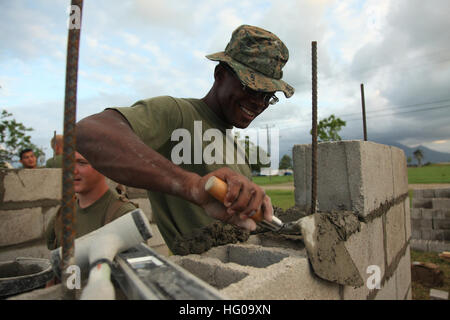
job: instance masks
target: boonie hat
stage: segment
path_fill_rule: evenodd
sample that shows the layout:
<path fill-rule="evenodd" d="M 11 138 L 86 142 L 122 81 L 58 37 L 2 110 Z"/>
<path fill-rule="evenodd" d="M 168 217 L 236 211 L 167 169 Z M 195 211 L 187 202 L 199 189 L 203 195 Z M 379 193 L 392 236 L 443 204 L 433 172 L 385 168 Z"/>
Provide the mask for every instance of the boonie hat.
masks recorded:
<path fill-rule="evenodd" d="M 206 56 L 209 60 L 226 62 L 233 69 L 243 84 L 256 91 L 268 92 L 283 91 L 287 99 L 294 94 L 294 88 L 281 79 L 283 74 L 282 69 L 288 60 L 289 54 L 287 47 L 284 44 L 276 35 L 259 27 L 247 25 L 242 25 L 233 31 L 231 39 L 227 45 L 225 51 L 212 54 Z"/>

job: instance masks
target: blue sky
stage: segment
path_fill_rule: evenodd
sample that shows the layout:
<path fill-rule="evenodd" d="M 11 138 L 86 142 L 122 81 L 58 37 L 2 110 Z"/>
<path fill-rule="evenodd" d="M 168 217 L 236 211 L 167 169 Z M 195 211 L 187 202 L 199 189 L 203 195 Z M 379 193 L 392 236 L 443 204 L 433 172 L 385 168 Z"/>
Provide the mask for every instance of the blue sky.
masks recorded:
<path fill-rule="evenodd" d="M 447 1 L 397 0 L 339 1 L 325 0 L 243 1 L 225 0 L 115 1 L 98 0 L 84 2 L 79 66 L 77 120 L 112 106 L 128 106 L 140 99 L 161 95 L 172 95 L 178 97 L 203 97 L 212 85 L 214 64 L 203 56 L 224 49 L 234 29 L 242 24 L 258 25 L 278 35 L 289 48 L 290 58 L 284 70 L 284 79 L 297 90 L 290 100 L 279 94 L 280 102 L 257 118 L 252 125 L 253 130 L 273 125 L 280 130 L 282 149 L 297 143 L 310 143 L 311 103 L 311 41 L 318 41 L 319 95 L 319 119 L 335 114 L 348 122 L 341 135 L 345 139 L 362 139 L 360 83 L 365 85 L 369 140 L 384 141 L 397 141 L 412 147 L 421 144 L 439 151 L 450 152 L 450 89 L 450 40 Z M 12 112 L 15 118 L 29 127 L 33 127 L 32 141 L 44 149 L 49 158 L 52 154 L 49 143 L 54 130 L 62 134 L 67 35 L 68 1 L 54 0 L 1 0 L 0 8 L 0 108 Z"/>

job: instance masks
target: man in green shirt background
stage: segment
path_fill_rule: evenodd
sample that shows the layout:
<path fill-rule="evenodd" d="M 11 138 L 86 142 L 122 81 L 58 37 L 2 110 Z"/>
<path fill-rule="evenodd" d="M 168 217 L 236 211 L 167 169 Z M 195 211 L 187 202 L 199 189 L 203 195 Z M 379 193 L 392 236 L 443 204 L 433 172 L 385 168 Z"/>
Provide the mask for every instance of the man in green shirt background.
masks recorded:
<path fill-rule="evenodd" d="M 46 161 L 46 168 L 62 168 L 63 147 L 63 135 L 56 135 L 52 138 L 51 142 L 51 146 L 54 152 L 54 156 Z"/>
<path fill-rule="evenodd" d="M 103 226 L 128 212 L 137 208 L 124 197 L 119 197 L 119 195 L 109 189 L 104 176 L 93 168 L 85 158 L 76 151 L 75 156 L 74 185 L 74 189 L 77 198 L 76 205 L 75 233 L 77 238 L 89 233 Z M 52 250 L 60 246 L 62 242 L 62 231 L 61 210 L 59 210 L 55 217 L 49 222 L 46 233 L 47 245 L 48 249 Z"/>
<path fill-rule="evenodd" d="M 174 252 L 174 239 L 210 224 L 216 219 L 227 222 L 248 230 L 255 230 L 256 224 L 249 216 L 262 208 L 265 220 L 271 221 L 273 213 L 270 199 L 259 186 L 251 181 L 251 173 L 248 165 L 224 160 L 230 155 L 215 149 L 214 162 L 204 158 L 203 152 L 208 146 L 206 133 L 211 133 L 225 145 L 228 139 L 226 131 L 234 127 L 245 128 L 270 105 L 279 100 L 274 93 L 281 90 L 288 99 L 294 93 L 294 89 L 282 80 L 282 69 L 288 59 L 288 50 L 282 41 L 274 34 L 258 27 L 242 25 L 234 31 L 225 51 L 206 56 L 211 60 L 220 62 L 215 68 L 213 86 L 203 99 L 183 99 L 164 96 L 139 101 L 130 107 L 120 108 L 110 108 L 81 120 L 77 125 L 77 148 L 95 168 L 111 179 L 127 186 L 146 189 L 152 206 L 153 216 L 168 247 Z M 205 191 L 205 182 L 214 175 L 229 184 L 224 204 L 219 203 Z M 180 151 L 179 145 L 183 139 L 189 139 L 188 147 Z M 232 148 L 233 154 L 239 151 L 235 142 Z"/>

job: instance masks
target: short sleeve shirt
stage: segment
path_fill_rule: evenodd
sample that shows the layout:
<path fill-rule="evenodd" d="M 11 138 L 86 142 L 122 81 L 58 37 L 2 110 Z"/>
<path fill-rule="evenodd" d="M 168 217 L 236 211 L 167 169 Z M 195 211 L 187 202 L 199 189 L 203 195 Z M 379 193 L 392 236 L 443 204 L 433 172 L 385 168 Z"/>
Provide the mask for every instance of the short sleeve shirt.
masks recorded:
<path fill-rule="evenodd" d="M 113 108 L 121 113 L 128 121 L 136 135 L 147 145 L 185 170 L 196 173 L 203 176 L 213 171 L 225 166 L 251 179 L 251 171 L 242 149 L 226 132 L 230 133 L 232 127 L 220 119 L 201 99 L 183 99 L 163 96 L 139 101 L 130 107 L 118 108 Z M 194 229 L 203 227 L 215 221 L 206 214 L 202 208 L 186 200 L 170 195 L 152 191 L 148 191 L 148 196 L 152 206 L 153 216 L 162 235 L 170 250 L 177 235 L 189 234 Z"/>

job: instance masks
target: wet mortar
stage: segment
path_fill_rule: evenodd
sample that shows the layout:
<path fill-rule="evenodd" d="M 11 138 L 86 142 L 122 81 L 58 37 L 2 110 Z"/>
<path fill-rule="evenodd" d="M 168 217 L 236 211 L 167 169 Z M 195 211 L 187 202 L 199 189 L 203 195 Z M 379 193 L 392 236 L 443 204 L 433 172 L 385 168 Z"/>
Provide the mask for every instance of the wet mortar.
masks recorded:
<path fill-rule="evenodd" d="M 286 239 L 286 237 L 266 230 L 260 227 L 251 233 L 236 226 L 217 221 L 207 226 L 195 230 L 189 234 L 177 237 L 174 242 L 173 253 L 177 255 L 200 254 L 205 252 L 214 247 L 233 243 L 246 242 L 251 234 L 259 234 L 264 233 L 265 237 L 270 237 L 273 241 Z M 281 219 L 284 222 L 288 222 L 297 220 L 302 217 L 306 216 L 306 212 L 295 206 L 285 210 L 274 206 L 274 215 Z"/>

